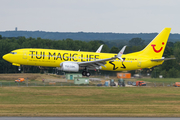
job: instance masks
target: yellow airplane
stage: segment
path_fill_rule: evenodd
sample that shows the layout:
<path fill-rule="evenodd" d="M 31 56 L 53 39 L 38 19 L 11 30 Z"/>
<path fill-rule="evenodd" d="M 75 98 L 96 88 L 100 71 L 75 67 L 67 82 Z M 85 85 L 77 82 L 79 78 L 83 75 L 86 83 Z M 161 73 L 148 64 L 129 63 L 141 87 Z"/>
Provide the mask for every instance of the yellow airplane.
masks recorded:
<path fill-rule="evenodd" d="M 150 68 L 161 64 L 165 61 L 163 60 L 169 60 L 173 58 L 166 58 L 162 57 L 171 29 L 172 28 L 166 28 L 161 32 L 142 50 L 141 51 L 128 54 L 123 54 L 124 51 L 126 46 L 123 47 L 118 54 L 103 53 L 93 52 L 72 51 L 64 50 L 45 49 L 41 49 L 27 48 L 14 50 L 11 52 L 3 56 L 3 60 L 4 59 L 10 62 L 14 65 L 17 66 L 24 65 L 37 66 L 56 67 L 60 67 L 60 69 L 64 71 L 77 72 L 81 69 L 83 69 L 82 75 L 84 76 L 88 76 L 89 78 L 90 74 L 89 70 L 97 70 L 118 71 L 124 71 L 140 69 L 145 68 Z"/>

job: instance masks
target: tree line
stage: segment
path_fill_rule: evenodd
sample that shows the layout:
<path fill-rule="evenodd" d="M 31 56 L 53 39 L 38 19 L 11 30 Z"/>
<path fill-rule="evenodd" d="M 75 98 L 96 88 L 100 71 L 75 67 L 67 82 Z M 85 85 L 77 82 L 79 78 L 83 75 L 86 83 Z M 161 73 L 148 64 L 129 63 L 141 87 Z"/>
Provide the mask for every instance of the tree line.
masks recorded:
<path fill-rule="evenodd" d="M 89 41 L 88 42 L 84 41 L 68 39 L 58 40 L 43 39 L 39 37 L 40 38 L 34 38 L 30 37 L 30 38 L 21 37 L 7 38 L 3 38 L 0 34 L 0 67 L 0 73 L 17 73 L 19 72 L 16 66 L 14 66 L 10 63 L 2 59 L 2 56 L 8 53 L 13 50 L 17 49 L 26 48 L 40 48 L 49 49 L 70 50 L 78 51 L 79 50 L 84 51 L 95 52 L 100 45 L 104 44 L 103 48 L 101 52 L 106 53 L 118 53 L 120 50 L 125 44 L 124 42 L 120 41 L 115 44 L 118 44 L 118 47 L 113 46 L 113 47 L 108 46 L 109 41 L 103 41 L 99 40 Z M 174 43 L 172 42 L 168 42 L 163 56 L 167 58 L 172 57 L 176 57 L 176 60 L 172 60 L 166 61 L 161 65 L 153 68 L 151 69 L 144 69 L 140 71 L 142 75 L 143 74 L 151 73 L 151 77 L 159 77 L 159 75 L 163 75 L 163 77 L 180 77 L 180 69 L 179 65 L 180 59 L 180 43 L 179 41 Z M 127 42 L 125 43 L 128 45 L 124 53 L 125 54 L 134 52 L 142 50 L 145 46 L 146 46 L 145 41 L 140 38 L 133 38 Z M 37 73 L 41 72 L 41 68 L 34 66 L 24 66 L 24 72 Z M 140 72 L 137 70 L 135 71 L 128 71 L 132 73 Z M 51 71 L 54 69 L 50 68 L 48 69 Z"/>

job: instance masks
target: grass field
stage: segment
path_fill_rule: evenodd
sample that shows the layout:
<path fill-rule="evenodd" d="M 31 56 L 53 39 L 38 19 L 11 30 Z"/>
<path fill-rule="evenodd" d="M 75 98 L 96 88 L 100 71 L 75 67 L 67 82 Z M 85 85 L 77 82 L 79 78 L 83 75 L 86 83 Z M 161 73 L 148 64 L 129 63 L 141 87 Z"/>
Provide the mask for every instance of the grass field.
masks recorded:
<path fill-rule="evenodd" d="M 164 83 L 162 82 L 167 83 L 171 83 L 180 82 L 180 78 L 142 78 L 137 80 L 141 80 L 149 82 L 155 82 Z"/>
<path fill-rule="evenodd" d="M 170 87 L 124 87 L 120 88 L 114 87 L 0 87 L 0 116 L 92 116 L 111 116 L 118 117 L 116 116 L 127 117 L 180 117 L 180 88 Z"/>

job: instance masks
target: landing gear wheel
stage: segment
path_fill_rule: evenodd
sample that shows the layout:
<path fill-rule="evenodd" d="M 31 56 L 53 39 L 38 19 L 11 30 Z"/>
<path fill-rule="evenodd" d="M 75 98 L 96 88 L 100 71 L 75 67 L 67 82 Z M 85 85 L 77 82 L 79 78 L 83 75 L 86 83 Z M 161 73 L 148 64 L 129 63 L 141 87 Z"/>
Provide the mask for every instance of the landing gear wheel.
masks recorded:
<path fill-rule="evenodd" d="M 91 75 L 90 72 L 86 72 L 86 76 L 89 77 Z"/>
<path fill-rule="evenodd" d="M 86 71 L 83 71 L 82 74 L 84 76 L 86 76 Z"/>
<path fill-rule="evenodd" d="M 20 67 L 19 65 L 18 70 L 21 71 L 21 66 Z"/>
<path fill-rule="evenodd" d="M 84 76 L 85 76 L 89 77 L 91 75 L 90 72 L 83 71 L 82 74 Z"/>
<path fill-rule="evenodd" d="M 88 68 L 87 70 L 86 66 L 82 73 L 82 76 L 86 76 L 89 77 L 91 75 L 89 71 L 88 73 Z"/>

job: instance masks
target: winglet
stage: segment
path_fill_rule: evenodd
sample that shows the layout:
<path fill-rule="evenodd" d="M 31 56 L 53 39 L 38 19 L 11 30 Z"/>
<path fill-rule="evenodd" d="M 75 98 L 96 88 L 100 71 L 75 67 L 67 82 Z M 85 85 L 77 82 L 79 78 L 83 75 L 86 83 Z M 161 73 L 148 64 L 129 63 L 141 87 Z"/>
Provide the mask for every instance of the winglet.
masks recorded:
<path fill-rule="evenodd" d="M 123 61 L 123 59 L 121 57 L 123 54 L 125 50 L 126 46 L 124 46 L 117 55 L 116 57 L 121 60 Z"/>
<path fill-rule="evenodd" d="M 103 44 L 97 49 L 96 53 L 100 53 L 103 46 Z"/>

